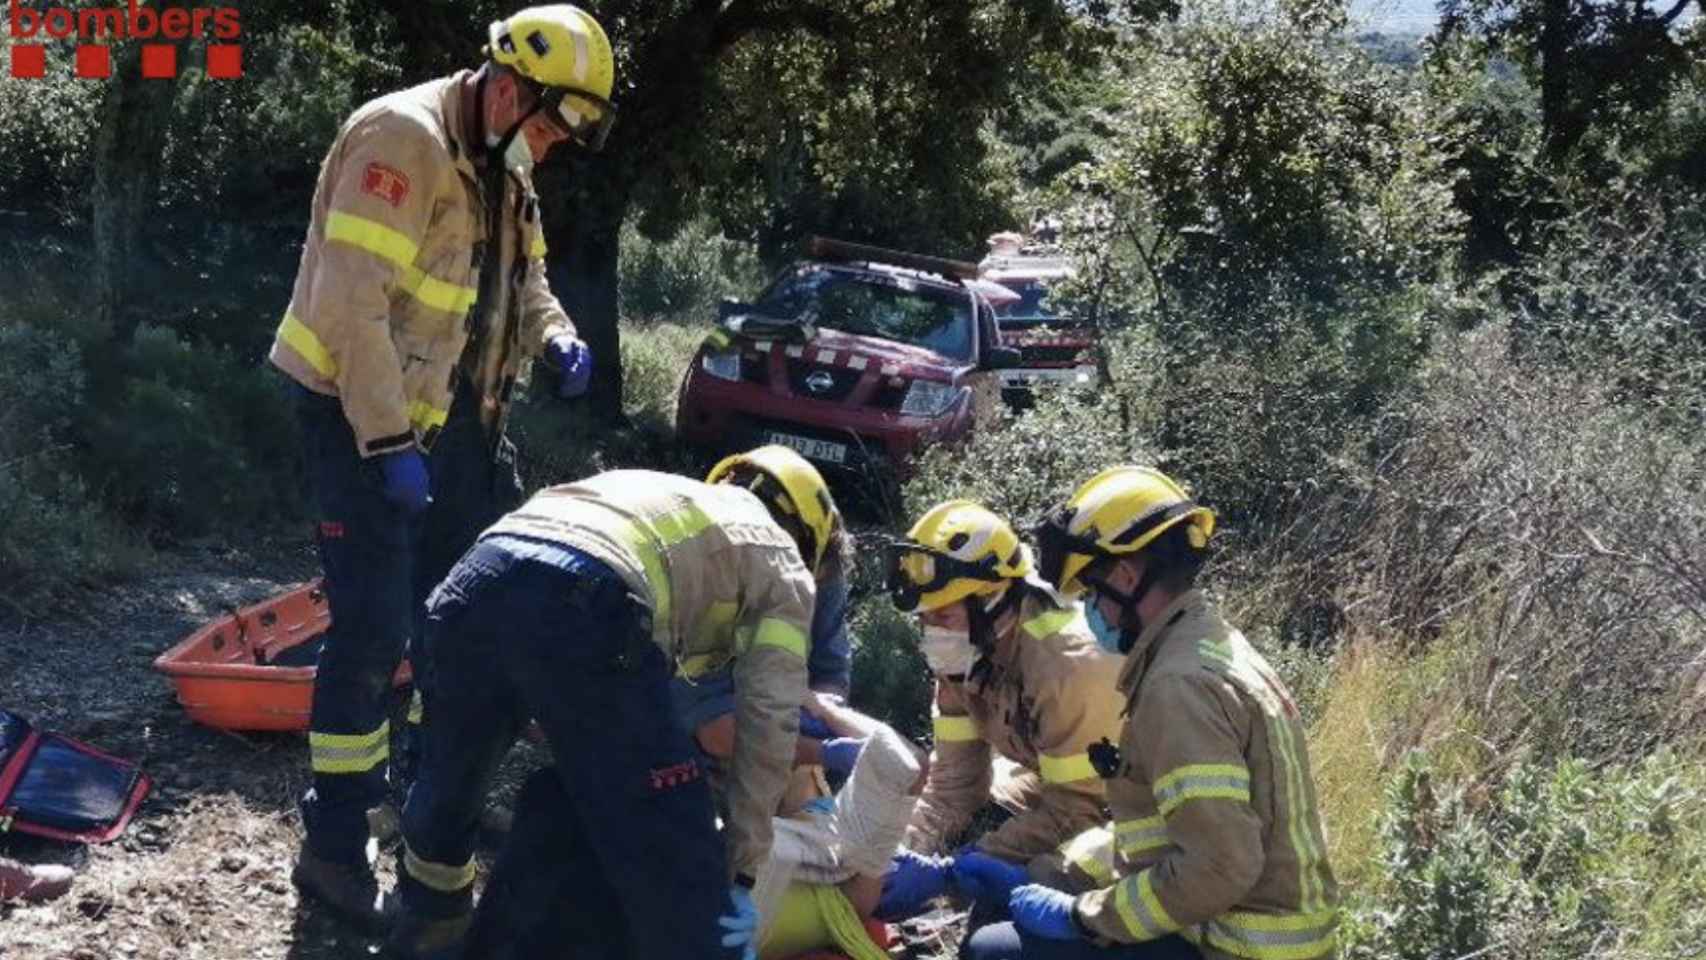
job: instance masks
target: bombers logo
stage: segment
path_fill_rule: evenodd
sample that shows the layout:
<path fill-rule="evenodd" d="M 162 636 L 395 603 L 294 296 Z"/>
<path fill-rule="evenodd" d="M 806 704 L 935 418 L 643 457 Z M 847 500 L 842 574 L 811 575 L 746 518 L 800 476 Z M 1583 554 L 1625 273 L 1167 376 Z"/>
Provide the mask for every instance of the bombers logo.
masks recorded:
<path fill-rule="evenodd" d="M 241 36 L 240 11 L 234 7 L 154 8 L 132 0 L 121 6 L 74 9 L 62 6 L 39 6 L 8 0 L 7 26 L 11 44 L 10 76 L 35 80 L 46 76 L 46 42 L 76 39 L 75 76 L 82 78 L 104 78 L 111 75 L 111 43 L 128 39 L 142 41 L 141 67 L 144 78 L 170 78 L 176 76 L 179 41 L 206 40 L 206 76 L 220 80 L 242 77 L 242 45 L 233 42 Z"/>

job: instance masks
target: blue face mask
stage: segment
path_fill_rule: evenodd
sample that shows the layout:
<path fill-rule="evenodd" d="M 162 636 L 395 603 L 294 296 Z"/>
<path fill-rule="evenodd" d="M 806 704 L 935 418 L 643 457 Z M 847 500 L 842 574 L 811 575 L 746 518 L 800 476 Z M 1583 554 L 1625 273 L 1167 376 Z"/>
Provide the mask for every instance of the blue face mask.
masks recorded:
<path fill-rule="evenodd" d="M 1120 630 L 1108 622 L 1103 614 L 1099 603 L 1091 601 L 1085 604 L 1085 615 L 1088 626 L 1094 636 L 1098 646 L 1110 653 L 1123 655 L 1122 645 L 1123 635 Z"/>

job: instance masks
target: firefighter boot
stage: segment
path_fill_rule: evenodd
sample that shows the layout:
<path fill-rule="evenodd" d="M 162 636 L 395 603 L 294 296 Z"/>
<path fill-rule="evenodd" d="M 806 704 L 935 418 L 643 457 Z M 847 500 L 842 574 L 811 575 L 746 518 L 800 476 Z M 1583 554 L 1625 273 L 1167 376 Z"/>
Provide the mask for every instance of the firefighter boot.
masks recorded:
<path fill-rule="evenodd" d="M 370 865 L 344 863 L 321 859 L 304 847 L 292 875 L 292 881 L 302 893 L 319 901 L 341 917 L 369 934 L 380 935 L 385 933 L 393 920 L 392 900 L 380 892 L 377 879 Z"/>
<path fill-rule="evenodd" d="M 472 920 L 471 906 L 469 910 L 446 917 L 430 917 L 404 909 L 400 911 L 385 944 L 385 955 L 396 960 L 460 960 L 465 937 Z"/>

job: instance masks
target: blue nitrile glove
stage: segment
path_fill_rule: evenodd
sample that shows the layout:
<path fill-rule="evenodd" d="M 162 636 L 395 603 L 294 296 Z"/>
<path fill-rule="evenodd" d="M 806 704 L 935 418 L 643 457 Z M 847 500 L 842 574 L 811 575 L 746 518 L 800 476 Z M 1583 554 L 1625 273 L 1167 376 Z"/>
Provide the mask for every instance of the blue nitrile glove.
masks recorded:
<path fill-rule="evenodd" d="M 800 711 L 800 735 L 811 739 L 826 740 L 834 737 L 834 731 L 822 720 L 802 707 Z"/>
<path fill-rule="evenodd" d="M 1012 864 L 982 852 L 974 851 L 956 855 L 951 877 L 960 891 L 980 903 L 996 906 L 1008 903 L 1013 889 L 1030 882 L 1028 872 L 1023 866 Z"/>
<path fill-rule="evenodd" d="M 1082 935 L 1073 917 L 1075 896 L 1040 884 L 1025 884 L 1014 890 L 1009 901 L 1010 910 L 1016 925 L 1023 930 L 1037 936 L 1049 939 L 1066 941 L 1082 939 Z"/>
<path fill-rule="evenodd" d="M 826 771 L 835 772 L 844 777 L 849 776 L 865 744 L 864 739 L 850 738 L 840 738 L 826 741 L 822 745 L 822 763 Z"/>
<path fill-rule="evenodd" d="M 379 462 L 384 481 L 384 497 L 410 514 L 421 513 L 431 502 L 429 476 L 424 458 L 418 450 L 411 448 L 381 455 Z"/>
<path fill-rule="evenodd" d="M 914 916 L 922 912 L 928 901 L 944 893 L 948 884 L 954 858 L 926 856 L 904 849 L 892 858 L 889 872 L 885 875 L 880 898 L 873 915 L 879 920 L 896 921 Z"/>
<path fill-rule="evenodd" d="M 820 813 L 832 815 L 836 809 L 836 801 L 834 796 L 821 796 L 808 801 L 803 805 L 802 810 L 809 812 Z"/>
<path fill-rule="evenodd" d="M 759 919 L 757 908 L 748 889 L 737 883 L 730 886 L 732 912 L 719 918 L 719 924 L 725 931 L 720 941 L 723 947 L 744 947 L 743 960 L 756 960 L 757 945 L 755 941 L 757 936 Z"/>
<path fill-rule="evenodd" d="M 588 346 L 572 334 L 562 334 L 552 339 L 547 346 L 547 354 L 559 372 L 558 397 L 563 398 L 578 397 L 586 392 L 592 372 L 592 359 Z"/>

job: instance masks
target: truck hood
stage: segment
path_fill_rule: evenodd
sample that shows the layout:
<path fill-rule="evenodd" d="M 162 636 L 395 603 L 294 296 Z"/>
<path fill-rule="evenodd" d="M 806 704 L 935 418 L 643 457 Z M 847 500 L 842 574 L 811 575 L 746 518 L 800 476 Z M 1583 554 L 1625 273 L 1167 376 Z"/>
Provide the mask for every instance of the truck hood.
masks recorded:
<path fill-rule="evenodd" d="M 871 369 L 884 375 L 950 382 L 972 367 L 969 361 L 951 359 L 928 348 L 820 327 L 817 337 L 804 344 L 787 344 L 756 341 L 759 350 L 781 350 L 789 356 L 821 364 L 859 369 Z"/>

